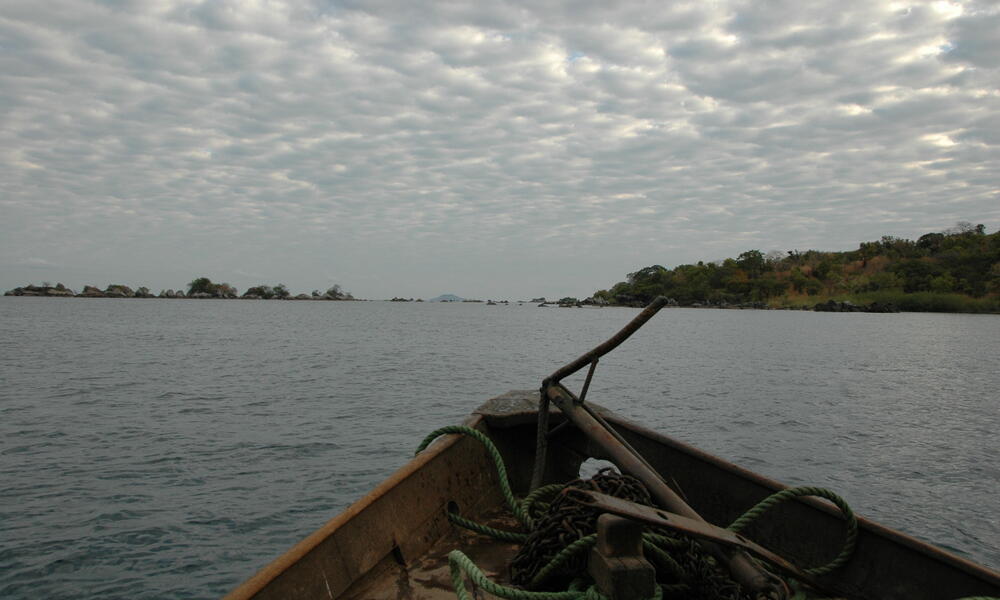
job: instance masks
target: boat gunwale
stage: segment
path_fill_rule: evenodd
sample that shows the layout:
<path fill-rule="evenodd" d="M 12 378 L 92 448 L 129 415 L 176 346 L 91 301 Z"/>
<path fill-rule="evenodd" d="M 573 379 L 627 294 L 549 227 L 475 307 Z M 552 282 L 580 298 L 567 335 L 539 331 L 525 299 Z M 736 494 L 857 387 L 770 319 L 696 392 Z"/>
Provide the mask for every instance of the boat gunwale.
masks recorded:
<path fill-rule="evenodd" d="M 248 600 L 252 598 L 357 516 L 436 458 L 447 452 L 463 438 L 459 434 L 444 435 L 424 451 L 406 462 L 369 492 L 269 563 L 226 595 L 223 600 Z M 687 443 L 610 412 L 604 413 L 607 420 L 633 434 L 692 458 L 701 463 L 721 470 L 732 476 L 774 492 L 788 489 L 787 485 L 735 464 Z M 1000 589 L 1000 573 L 911 536 L 858 515 L 859 528 L 868 533 L 923 555 L 929 559 L 946 565 Z M 537 421 L 537 410 L 513 410 L 501 413 L 482 411 L 482 406 L 465 419 L 461 424 L 478 429 L 500 430 L 529 426 Z M 816 498 L 806 497 L 795 499 L 834 518 L 842 518 L 840 511 L 831 504 Z M 551 415 L 556 421 L 565 419 L 556 407 Z"/>
<path fill-rule="evenodd" d="M 443 436 L 424 451 L 416 455 L 401 466 L 369 492 L 357 500 L 317 529 L 260 569 L 251 577 L 243 582 L 223 597 L 223 600 L 249 600 L 261 591 L 269 584 L 302 559 L 359 514 L 392 491 L 402 482 L 418 471 L 430 462 L 450 449 L 461 440 L 462 436 L 457 434 L 449 434 Z M 472 414 L 463 421 L 462 425 L 477 428 L 486 421 L 480 414 Z"/>

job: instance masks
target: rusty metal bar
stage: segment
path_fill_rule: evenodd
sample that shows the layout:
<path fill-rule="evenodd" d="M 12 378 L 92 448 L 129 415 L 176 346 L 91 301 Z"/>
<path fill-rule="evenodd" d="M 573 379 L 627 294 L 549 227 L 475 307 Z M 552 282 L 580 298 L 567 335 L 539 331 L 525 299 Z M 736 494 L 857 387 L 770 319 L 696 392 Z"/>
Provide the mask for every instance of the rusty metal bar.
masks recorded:
<path fill-rule="evenodd" d="M 529 489 L 532 491 L 540 487 L 543 481 L 547 455 L 550 401 L 546 394 L 541 394 L 539 404 L 537 423 L 535 458 Z"/>
<path fill-rule="evenodd" d="M 592 380 L 595 371 L 599 361 L 599 359 L 595 359 L 590 365 L 585 381 L 579 396 L 579 400 L 582 404 L 584 402 Z"/>
<path fill-rule="evenodd" d="M 590 363 L 591 367 L 581 395 L 585 396 L 599 358 L 611 351 L 626 340 L 669 301 L 666 297 L 660 296 L 653 300 L 646 308 L 621 330 L 607 341 L 556 371 L 542 382 L 537 425 L 535 459 L 529 489 L 534 490 L 541 486 L 544 478 L 545 463 L 547 456 L 549 412 L 549 398 L 545 391 L 550 385 L 558 383 L 563 378 L 574 373 Z"/>
<path fill-rule="evenodd" d="M 655 299 L 629 323 L 615 335 L 600 345 L 559 369 L 543 381 L 542 386 L 543 390 L 549 385 L 557 383 L 562 379 L 572 374 L 610 352 L 626 340 L 637 330 L 657 313 L 668 301 L 667 297 L 660 296 Z"/>
<path fill-rule="evenodd" d="M 549 385 L 544 390 L 545 394 L 576 427 L 605 451 L 612 460 L 622 471 L 638 478 L 647 488 L 655 499 L 663 508 L 679 515 L 700 521 L 705 520 L 671 489 L 654 469 L 649 467 L 643 459 L 627 448 L 609 431 L 576 402 L 574 396 L 561 386 Z M 770 592 L 780 598 L 785 596 L 783 587 L 776 584 L 773 579 L 752 563 L 749 557 L 742 551 L 724 548 L 714 542 L 702 541 L 701 545 L 728 567 L 735 580 L 750 590 L 757 592 Z"/>
<path fill-rule="evenodd" d="M 568 421 L 564 420 L 549 430 L 547 436 L 550 440 L 557 435 L 561 430 L 565 429 L 572 424 Z"/>

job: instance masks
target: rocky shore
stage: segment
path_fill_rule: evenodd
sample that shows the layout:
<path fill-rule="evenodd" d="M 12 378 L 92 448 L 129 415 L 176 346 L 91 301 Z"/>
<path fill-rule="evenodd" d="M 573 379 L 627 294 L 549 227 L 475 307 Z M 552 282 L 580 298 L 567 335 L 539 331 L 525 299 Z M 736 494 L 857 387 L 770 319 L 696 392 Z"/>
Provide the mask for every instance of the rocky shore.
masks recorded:
<path fill-rule="evenodd" d="M 822 312 L 857 312 L 880 313 L 900 313 L 900 308 L 892 304 L 875 302 L 865 305 L 861 305 L 846 301 L 829 300 L 825 302 L 821 302 L 811 306 L 807 305 L 796 307 L 775 307 L 761 301 L 736 303 L 723 302 L 697 302 L 690 304 L 683 304 L 672 298 L 668 298 L 667 306 L 678 307 L 728 309 L 753 310 L 800 310 Z M 639 301 L 632 303 L 627 303 L 618 305 L 640 308 L 645 307 L 645 303 Z M 592 297 L 577 305 L 597 304 Z"/>
<path fill-rule="evenodd" d="M 351 295 L 334 286 L 322 293 L 315 289 L 311 294 L 292 295 L 282 284 L 274 287 L 262 285 L 249 288 L 243 295 L 238 295 L 237 290 L 228 284 L 213 284 L 205 281 L 197 280 L 189 291 L 167 289 L 154 294 L 146 287 L 140 287 L 134 290 L 128 286 L 119 284 L 110 284 L 103 290 L 91 285 L 85 286 L 81 292 L 77 293 L 60 283 L 53 286 L 47 284 L 18 287 L 5 292 L 5 296 L 104 298 L 216 299 L 342 301 L 356 300 Z M 901 310 L 892 304 L 875 302 L 868 305 L 859 305 L 846 301 L 829 300 L 810 306 L 802 306 L 785 310 L 812 310 L 818 312 L 846 312 L 897 313 Z M 729 303 L 698 303 L 684 305 L 670 298 L 667 305 L 675 307 L 684 306 L 695 308 L 746 309 L 769 310 L 774 308 L 763 302 Z M 588 298 L 580 302 L 574 298 L 565 298 L 550 303 L 562 307 L 609 306 L 608 302 L 598 298 Z M 413 302 L 413 299 L 397 297 L 391 300 L 397 302 Z M 550 306 L 543 297 L 531 301 L 542 303 L 538 306 Z M 618 304 L 627 306 L 643 307 L 644 303 L 636 302 L 632 304 Z M 491 300 L 488 304 L 497 304 Z M 508 304 L 505 300 L 499 304 Z"/>

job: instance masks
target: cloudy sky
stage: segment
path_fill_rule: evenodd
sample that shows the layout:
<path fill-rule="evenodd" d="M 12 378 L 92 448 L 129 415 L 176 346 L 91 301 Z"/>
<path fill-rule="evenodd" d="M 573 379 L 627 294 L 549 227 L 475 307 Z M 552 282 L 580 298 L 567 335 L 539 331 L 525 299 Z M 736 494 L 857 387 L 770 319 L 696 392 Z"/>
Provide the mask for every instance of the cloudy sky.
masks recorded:
<path fill-rule="evenodd" d="M 1000 5 L 993 2 L 527 2 L 74 0 L 3 0 L 0 4 L 0 288 L 58 280 L 78 290 L 86 283 L 178 288 L 200 275 L 238 286 L 284 282 L 296 293 L 339 284 L 359 297 L 428 297 L 447 292 L 478 298 L 586 296 L 641 267 L 721 259 L 748 250 L 847 250 L 886 234 L 912 238 L 968 221 L 1000 229 Z"/>

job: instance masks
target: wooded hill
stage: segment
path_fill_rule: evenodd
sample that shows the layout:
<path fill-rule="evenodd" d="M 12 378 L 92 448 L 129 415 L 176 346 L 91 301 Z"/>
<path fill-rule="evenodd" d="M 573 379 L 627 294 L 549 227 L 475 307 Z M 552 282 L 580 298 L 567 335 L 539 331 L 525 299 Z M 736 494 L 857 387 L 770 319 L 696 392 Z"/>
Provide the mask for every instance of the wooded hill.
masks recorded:
<path fill-rule="evenodd" d="M 644 305 L 660 294 L 672 298 L 682 305 L 738 306 L 745 305 L 784 308 L 809 307 L 829 300 L 846 301 L 861 305 L 874 303 L 889 304 L 906 311 L 973 312 L 1000 312 L 1000 230 L 986 235 L 984 225 L 960 224 L 943 232 L 927 233 L 916 241 L 888 236 L 876 241 L 862 243 L 854 251 L 828 252 L 812 250 L 762 253 L 758 250 L 748 250 L 737 257 L 715 262 L 676 266 L 673 270 L 655 264 L 627 275 L 627 280 L 594 294 L 595 299 L 613 304 Z"/>

